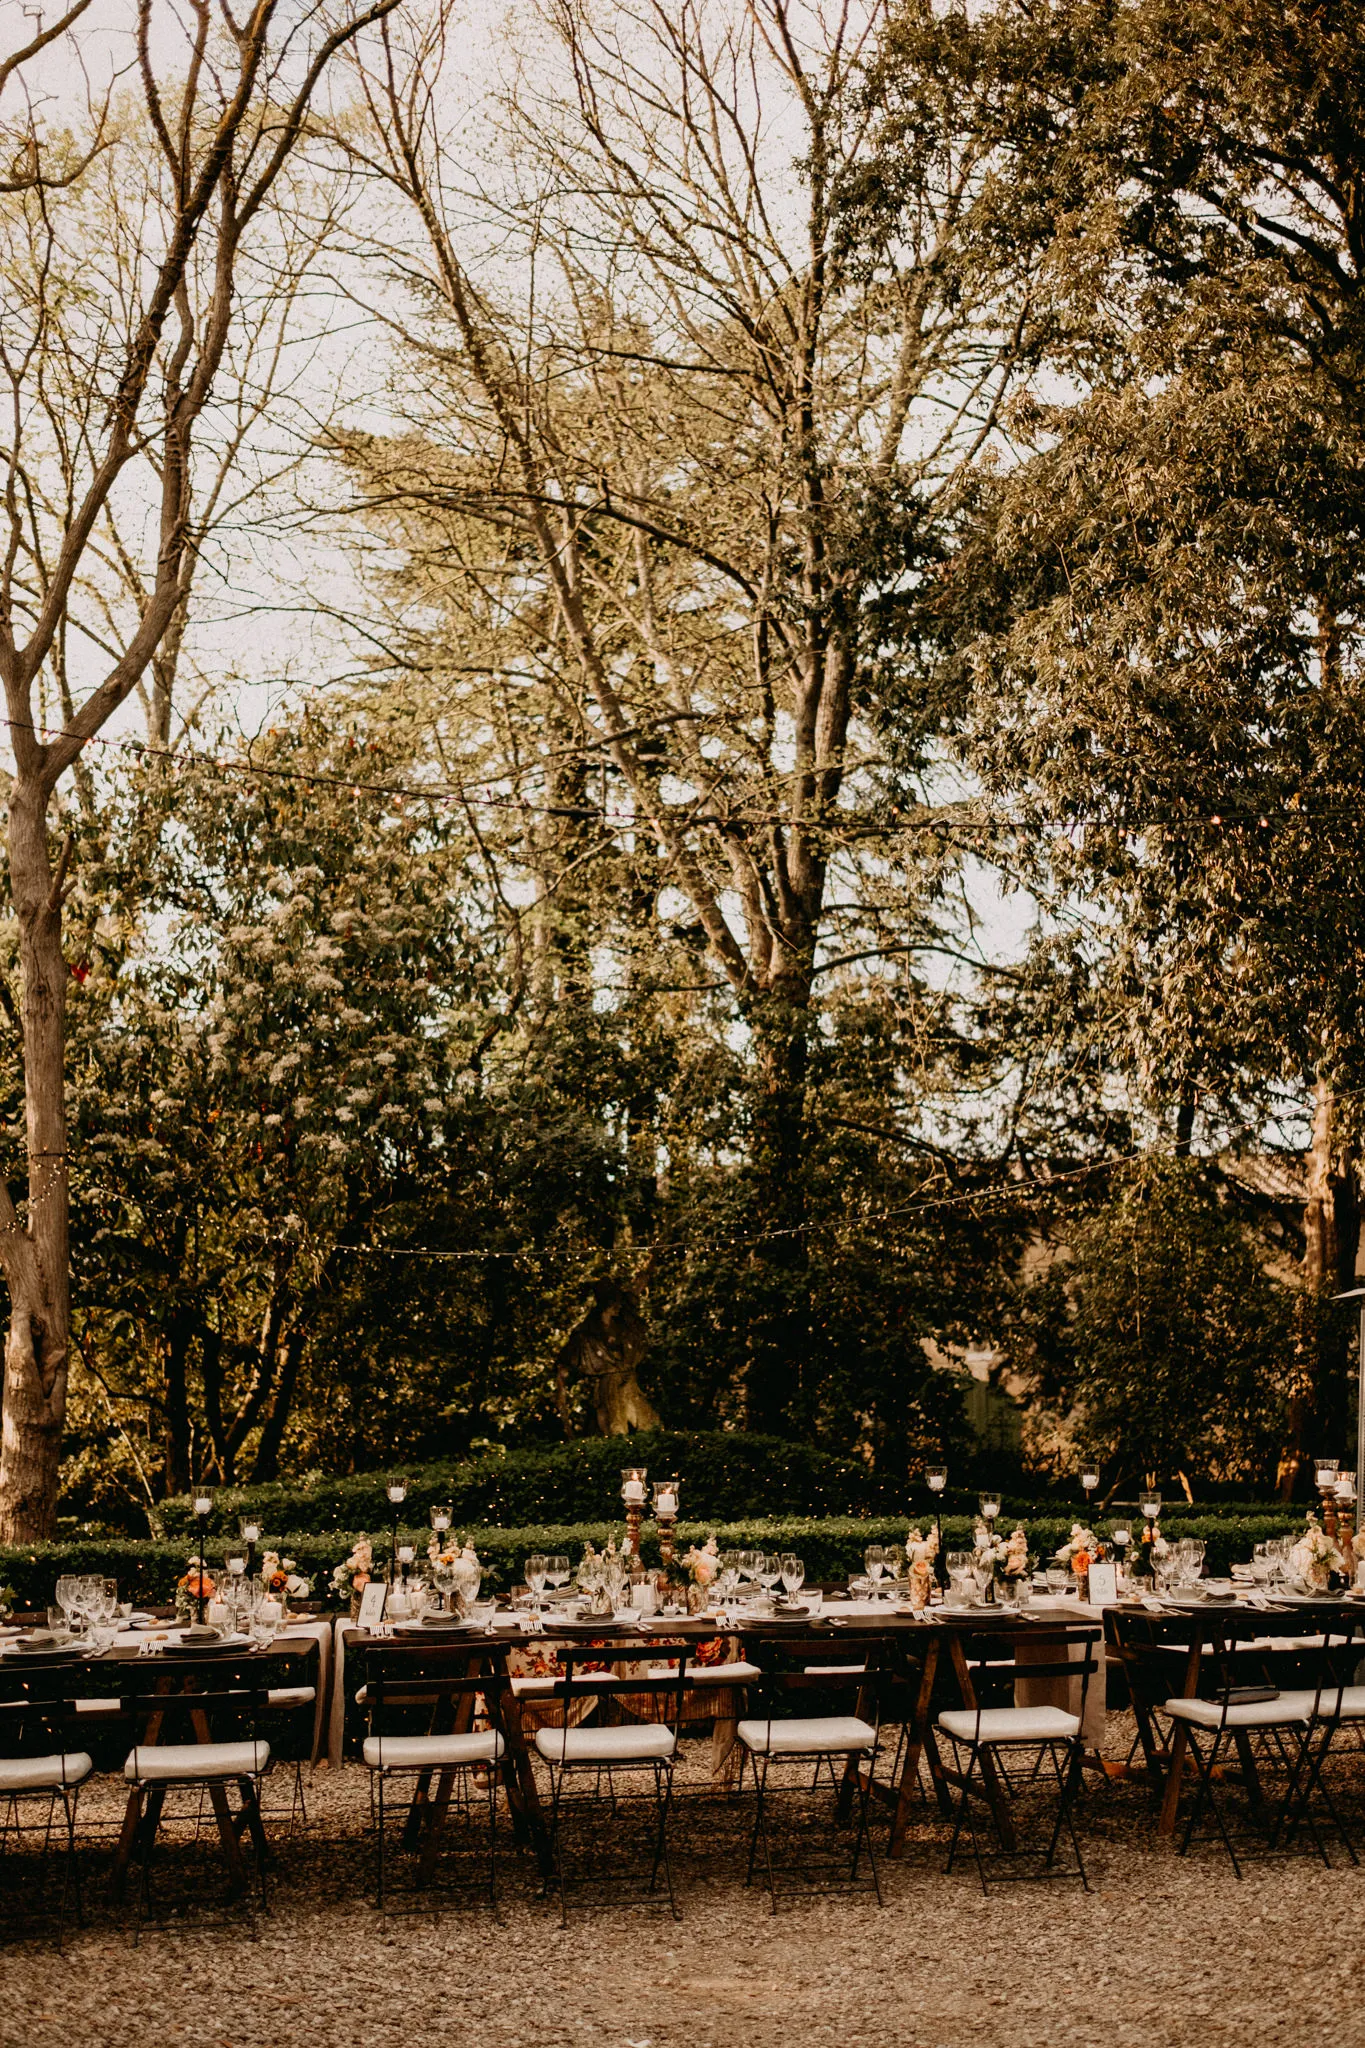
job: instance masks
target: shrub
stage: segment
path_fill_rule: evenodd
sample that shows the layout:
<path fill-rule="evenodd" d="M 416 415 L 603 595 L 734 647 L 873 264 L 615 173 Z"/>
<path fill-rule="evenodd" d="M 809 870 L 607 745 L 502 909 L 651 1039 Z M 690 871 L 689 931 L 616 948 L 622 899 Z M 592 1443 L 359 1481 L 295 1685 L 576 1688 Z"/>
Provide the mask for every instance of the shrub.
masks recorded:
<path fill-rule="evenodd" d="M 450 1502 L 456 1524 L 509 1526 L 578 1521 L 587 1513 L 619 1516 L 620 1469 L 628 1462 L 642 1464 L 660 1476 L 677 1474 L 683 1482 L 682 1506 L 694 1515 L 723 1518 L 755 1513 L 808 1515 L 898 1513 L 905 1487 L 873 1473 L 862 1463 L 773 1437 L 732 1432 L 653 1431 L 624 1438 L 583 1437 L 548 1450 L 526 1450 L 404 1470 L 410 1489 L 404 1512 L 409 1521 L 426 1523 L 431 1505 Z M 339 1478 L 316 1473 L 299 1480 L 225 1490 L 219 1495 L 214 1525 L 232 1525 L 248 1507 L 275 1531 L 320 1533 L 358 1528 L 382 1529 L 387 1525 L 386 1471 Z M 163 1503 L 159 1513 L 167 1537 L 193 1532 L 189 1498 L 181 1495 Z"/>

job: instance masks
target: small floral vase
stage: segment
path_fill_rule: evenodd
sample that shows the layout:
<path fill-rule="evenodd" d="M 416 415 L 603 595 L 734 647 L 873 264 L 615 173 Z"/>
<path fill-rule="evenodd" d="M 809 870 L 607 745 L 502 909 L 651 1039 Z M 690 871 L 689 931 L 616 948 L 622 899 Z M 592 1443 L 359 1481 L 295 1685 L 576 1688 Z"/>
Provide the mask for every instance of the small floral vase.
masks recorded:
<path fill-rule="evenodd" d="M 695 1615 L 704 1611 L 708 1600 L 708 1589 L 699 1583 L 693 1582 L 688 1585 L 687 1596 L 687 1610 L 689 1614 Z"/>

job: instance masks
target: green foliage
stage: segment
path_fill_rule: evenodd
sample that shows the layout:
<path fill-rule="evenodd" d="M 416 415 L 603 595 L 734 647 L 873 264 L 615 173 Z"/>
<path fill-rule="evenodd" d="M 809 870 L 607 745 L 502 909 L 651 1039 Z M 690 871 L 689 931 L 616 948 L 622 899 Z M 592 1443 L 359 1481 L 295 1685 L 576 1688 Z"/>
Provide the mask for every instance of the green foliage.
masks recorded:
<path fill-rule="evenodd" d="M 425 1465 L 405 1472 L 409 1490 L 402 1514 L 405 1527 L 424 1526 L 432 1505 L 450 1504 L 456 1526 L 578 1520 L 585 1506 L 599 1507 L 606 1518 L 620 1518 L 621 1468 L 629 1461 L 682 1480 L 682 1503 L 691 1514 L 731 1519 L 741 1514 L 891 1512 L 903 1491 L 894 1478 L 879 1476 L 864 1463 L 834 1457 L 811 1446 L 740 1433 L 650 1431 L 623 1438 L 580 1438 L 550 1450 L 522 1450 L 449 1464 Z M 216 1499 L 216 1522 L 229 1528 L 250 1508 L 276 1533 L 387 1526 L 386 1470 L 344 1479 L 315 1475 L 304 1481 L 224 1491 Z M 167 1533 L 189 1533 L 194 1527 L 188 1496 L 165 1501 L 159 1512 Z"/>
<path fill-rule="evenodd" d="M 1284 1430 L 1284 1406 L 1297 1337 L 1293 1297 L 1265 1271 L 1264 1256 L 1204 1168 L 1195 1162 L 1146 1160 L 1127 1173 L 1107 1201 L 1071 1233 L 1068 1257 L 1050 1270 L 1039 1291 L 1061 1296 L 1064 1311 L 1052 1327 L 1051 1351 L 1038 1357 L 1044 1391 L 1059 1408 L 1078 1406 L 1090 1448 L 1132 1491 L 1149 1471 L 1167 1485 L 1179 1470 L 1195 1479 L 1239 1480 L 1272 1489 Z"/>

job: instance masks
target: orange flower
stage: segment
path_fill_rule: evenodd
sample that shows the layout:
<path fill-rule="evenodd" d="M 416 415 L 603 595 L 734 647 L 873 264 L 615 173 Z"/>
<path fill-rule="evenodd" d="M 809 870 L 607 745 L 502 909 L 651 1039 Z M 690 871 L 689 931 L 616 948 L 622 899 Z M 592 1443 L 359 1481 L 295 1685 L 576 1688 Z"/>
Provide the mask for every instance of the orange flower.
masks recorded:
<path fill-rule="evenodd" d="M 1076 1576 L 1084 1575 L 1088 1570 L 1092 1560 L 1090 1554 L 1083 1549 L 1072 1554 L 1071 1567 Z"/>

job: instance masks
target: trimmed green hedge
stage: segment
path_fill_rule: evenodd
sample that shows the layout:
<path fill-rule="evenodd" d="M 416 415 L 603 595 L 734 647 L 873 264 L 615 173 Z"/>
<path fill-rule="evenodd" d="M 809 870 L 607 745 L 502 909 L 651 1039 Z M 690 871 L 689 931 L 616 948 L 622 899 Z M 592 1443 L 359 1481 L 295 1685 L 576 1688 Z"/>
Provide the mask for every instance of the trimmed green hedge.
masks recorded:
<path fill-rule="evenodd" d="M 0 1548 L 0 1584 L 12 1585 L 20 1606 L 44 1606 L 50 1602 L 56 1577 L 63 1573 L 99 1573 L 117 1578 L 123 1596 L 142 1602 L 167 1602 L 191 1552 L 191 1544 L 93 1538 L 20 1548 Z M 773 1517 L 679 1523 L 678 1551 L 714 1532 L 722 1548 L 792 1549 L 801 1555 L 811 1581 L 835 1581 L 860 1568 L 866 1544 L 904 1542 L 907 1518 L 896 1517 Z M 519 1527 L 465 1525 L 460 1531 L 475 1542 L 490 1585 L 504 1590 L 521 1579 L 525 1557 L 533 1551 L 566 1552 L 576 1562 L 585 1541 L 600 1546 L 623 1530 L 621 1521 L 534 1523 Z M 1179 1533 L 1205 1539 L 1208 1569 L 1214 1575 L 1226 1574 L 1231 1562 L 1249 1559 L 1254 1543 L 1302 1526 L 1292 1509 L 1253 1515 L 1179 1518 Z M 355 1533 L 277 1535 L 268 1531 L 262 1547 L 281 1548 L 314 1583 L 315 1596 L 325 1597 L 331 1568 L 347 1554 Z M 1072 1516 L 1004 1517 L 1003 1527 L 1022 1519 L 1034 1551 L 1045 1559 L 1069 1533 Z M 943 1521 L 946 1548 L 968 1547 L 973 1523 L 969 1517 L 949 1516 Z M 657 1530 L 646 1524 L 641 1550 L 647 1561 L 658 1562 Z M 224 1556 L 225 1537 L 211 1532 L 207 1553 L 211 1561 Z M 404 1530 L 422 1549 L 429 1531 L 414 1525 Z M 387 1555 L 387 1532 L 381 1536 L 371 1525 L 381 1559 Z M 1097 1516 L 1098 1532 L 1104 1535 L 1110 1522 Z"/>
<path fill-rule="evenodd" d="M 869 1517 L 929 1513 L 930 1498 L 925 1487 L 876 1474 L 860 1461 L 831 1455 L 811 1445 L 739 1432 L 654 1431 L 623 1438 L 581 1438 L 562 1445 L 409 1468 L 405 1519 L 424 1524 L 433 1504 L 450 1503 L 456 1525 L 510 1527 L 577 1522 L 587 1514 L 617 1515 L 621 1468 L 627 1461 L 643 1464 L 656 1476 L 678 1475 L 684 1508 L 692 1517 L 734 1521 L 748 1516 Z M 346 1477 L 312 1474 L 300 1479 L 225 1490 L 217 1498 L 213 1527 L 229 1531 L 244 1511 L 256 1512 L 265 1526 L 297 1543 L 303 1536 L 388 1528 L 387 1470 Z M 1165 1519 L 1230 1522 L 1285 1513 L 1275 1503 L 1227 1502 L 1188 1505 L 1171 1500 Z M 1036 1495 L 1004 1497 L 1004 1517 L 1069 1520 L 1083 1515 L 1081 1499 Z M 167 1540 L 191 1535 L 193 1522 L 188 1496 L 164 1501 L 158 1513 Z M 975 1512 L 976 1491 L 954 1488 L 944 1498 L 944 1512 L 963 1517 Z"/>
<path fill-rule="evenodd" d="M 655 1475 L 681 1478 L 683 1509 L 700 1516 L 731 1518 L 749 1513 L 814 1515 L 896 1513 L 904 1490 L 861 1463 L 777 1438 L 736 1432 L 653 1431 L 622 1438 L 583 1437 L 548 1449 L 486 1454 L 477 1459 L 404 1468 L 410 1490 L 404 1514 L 425 1523 L 432 1505 L 450 1503 L 456 1525 L 512 1526 L 581 1520 L 586 1513 L 618 1514 L 621 1468 L 629 1462 L 644 1465 Z M 312 1474 L 298 1480 L 224 1490 L 219 1496 L 214 1523 L 227 1527 L 249 1508 L 274 1530 L 319 1533 L 388 1526 L 387 1470 L 347 1477 Z M 159 1513 L 168 1539 L 193 1529 L 189 1497 L 179 1496 L 162 1503 Z"/>

